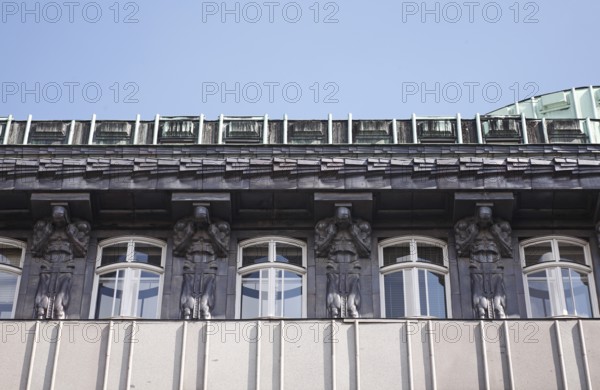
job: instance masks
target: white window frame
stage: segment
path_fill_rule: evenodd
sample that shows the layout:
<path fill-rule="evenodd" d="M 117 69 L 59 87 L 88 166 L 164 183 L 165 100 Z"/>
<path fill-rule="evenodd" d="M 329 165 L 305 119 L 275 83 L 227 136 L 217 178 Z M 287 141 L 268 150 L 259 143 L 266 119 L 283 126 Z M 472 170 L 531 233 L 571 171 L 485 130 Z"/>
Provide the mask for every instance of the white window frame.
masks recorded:
<path fill-rule="evenodd" d="M 592 312 L 592 318 L 599 316 L 595 284 L 589 244 L 587 241 L 568 236 L 554 235 L 549 235 L 525 240 L 519 243 L 519 250 L 521 261 L 527 312 L 528 318 L 532 318 L 531 302 L 529 293 L 528 274 L 547 270 L 551 275 L 548 279 L 552 278 L 554 287 L 549 282 L 549 291 L 552 314 L 549 318 L 558 317 L 574 317 L 571 315 L 567 314 L 563 290 L 562 279 L 559 270 L 563 268 L 567 268 L 587 274 L 589 286 L 590 301 Z M 544 243 L 551 242 L 552 254 L 560 254 L 558 246 L 559 242 L 569 244 L 581 246 L 583 250 L 586 264 L 585 265 L 569 262 L 562 262 L 557 259 L 529 266 L 526 266 L 525 259 L 525 249 L 527 246 Z"/>
<path fill-rule="evenodd" d="M 12 320 L 15 316 L 16 309 L 19 292 L 22 272 L 27 244 L 24 242 L 4 237 L 0 237 L 0 245 L 3 245 L 15 247 L 21 249 L 21 256 L 18 267 L 10 265 L 0 263 L 0 272 L 4 272 L 16 275 L 17 277 L 17 281 L 13 299 L 12 311 L 10 317 Z"/>
<path fill-rule="evenodd" d="M 275 270 L 283 270 L 292 272 L 298 274 L 302 277 L 302 314 L 301 318 L 306 318 L 307 296 L 306 266 L 307 258 L 307 246 L 305 242 L 299 240 L 286 237 L 276 236 L 265 236 L 242 241 L 238 245 L 237 267 L 236 282 L 236 305 L 235 309 L 236 315 L 236 319 L 241 319 L 242 309 L 242 276 L 254 272 L 265 269 L 269 269 L 269 297 L 275 297 Z M 277 243 L 293 245 L 302 249 L 302 267 L 290 264 L 275 262 L 275 247 Z M 268 243 L 268 261 L 264 263 L 251 265 L 243 267 L 243 248 L 263 243 Z M 269 299 L 269 315 L 256 318 L 283 318 L 275 315 L 275 299 Z"/>
<path fill-rule="evenodd" d="M 452 318 L 448 252 L 447 243 L 441 240 L 424 236 L 411 235 L 411 236 L 396 237 L 380 241 L 378 245 L 378 252 L 380 271 L 379 279 L 380 287 L 380 300 L 381 314 L 383 318 L 387 318 L 386 312 L 384 276 L 401 271 L 405 271 L 403 275 L 405 292 L 412 291 L 412 294 L 404 293 L 404 306 L 406 309 L 406 318 L 434 318 L 420 313 L 420 295 L 418 283 L 418 271 L 423 270 L 430 271 L 444 276 L 446 313 L 446 318 Z M 410 243 L 410 261 L 384 266 L 384 248 L 406 243 Z M 416 261 L 418 260 L 417 243 L 427 244 L 437 246 L 442 248 L 444 266 Z M 406 301 L 409 294 L 413 299 Z M 407 278 L 409 271 L 411 276 Z"/>
<path fill-rule="evenodd" d="M 124 308 L 131 308 L 131 294 L 126 294 L 126 292 L 133 284 L 133 273 L 129 270 L 135 270 L 148 271 L 159 275 L 159 284 L 157 308 L 157 315 L 156 319 L 160 319 L 161 313 L 162 300 L 164 280 L 164 274 L 167 244 L 164 241 L 152 238 L 139 236 L 124 236 L 101 241 L 98 245 L 94 280 L 89 319 L 95 319 L 95 312 L 96 308 L 99 279 L 104 274 L 121 270 L 125 270 L 125 276 L 123 284 L 123 300 L 121 304 L 121 311 L 120 315 L 109 318 L 139 318 L 133 314 L 137 312 L 137 302 L 133 313 L 124 313 Z M 134 245 L 139 243 L 156 246 L 161 248 L 161 266 L 159 267 L 142 263 L 134 262 Z M 123 243 L 128 243 L 126 258 L 126 262 L 122 262 L 101 266 L 102 256 L 104 248 Z"/>

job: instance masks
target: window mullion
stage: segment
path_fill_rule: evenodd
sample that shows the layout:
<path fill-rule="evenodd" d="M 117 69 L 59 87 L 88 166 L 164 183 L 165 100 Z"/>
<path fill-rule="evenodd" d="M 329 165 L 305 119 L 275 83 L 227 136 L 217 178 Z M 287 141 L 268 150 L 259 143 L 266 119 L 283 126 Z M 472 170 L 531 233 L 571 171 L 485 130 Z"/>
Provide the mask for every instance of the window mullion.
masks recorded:
<path fill-rule="evenodd" d="M 275 293 L 276 275 L 275 268 L 271 267 L 268 271 L 268 289 L 269 293 L 268 298 L 268 316 L 275 316 Z"/>
<path fill-rule="evenodd" d="M 425 287 L 423 290 L 425 297 L 426 307 L 427 313 L 421 313 L 421 315 L 425 315 L 429 316 L 430 315 L 429 298 L 428 276 L 428 272 L 430 271 L 423 271 L 424 273 L 424 277 Z"/>
<path fill-rule="evenodd" d="M 284 294 L 285 288 L 285 271 L 281 270 L 279 270 L 281 276 L 280 281 L 280 288 L 281 294 L 280 305 L 281 307 L 280 316 L 283 317 L 285 301 L 284 298 L 285 298 Z"/>
<path fill-rule="evenodd" d="M 564 291 L 562 283 L 562 279 L 560 276 L 560 267 L 554 267 L 546 271 L 553 276 L 549 280 L 552 299 L 555 301 L 551 304 L 554 306 L 553 314 L 555 315 L 566 315 L 566 307 L 565 300 Z"/>
<path fill-rule="evenodd" d="M 276 270 L 271 266 L 268 271 L 268 316 L 275 316 L 276 308 L 275 290 L 276 280 Z M 276 258 L 276 245 L 275 241 L 271 240 L 269 246 L 269 259 L 272 266 L 275 262 Z"/>
<path fill-rule="evenodd" d="M 112 299 L 111 316 L 115 316 L 115 308 L 117 293 L 119 285 L 119 278 L 120 270 L 115 271 L 114 290 Z M 99 274 L 98 279 L 99 279 L 103 276 Z M 120 306 L 119 311 L 121 308 Z M 119 314 L 120 316 L 120 311 Z"/>
<path fill-rule="evenodd" d="M 133 283 L 133 271 L 131 268 L 127 268 L 124 270 L 125 278 L 124 276 L 123 287 L 121 309 L 121 316 L 132 316 L 131 309 L 132 302 L 131 298 Z"/>

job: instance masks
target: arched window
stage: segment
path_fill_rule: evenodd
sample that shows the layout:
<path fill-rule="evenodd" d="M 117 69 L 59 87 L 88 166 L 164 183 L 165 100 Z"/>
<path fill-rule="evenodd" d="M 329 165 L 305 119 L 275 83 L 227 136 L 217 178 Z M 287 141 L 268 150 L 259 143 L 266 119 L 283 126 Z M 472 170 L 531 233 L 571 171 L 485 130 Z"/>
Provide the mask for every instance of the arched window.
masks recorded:
<path fill-rule="evenodd" d="M 595 290 L 592 272 L 591 258 L 588 243 L 579 239 L 557 236 L 549 236 L 523 241 L 520 246 L 520 254 L 523 268 L 528 314 L 530 318 L 536 318 L 566 315 L 586 317 L 592 317 L 596 310 Z"/>
<path fill-rule="evenodd" d="M 237 303 L 236 311 L 239 318 L 278 317 L 295 318 L 306 317 L 306 246 L 302 241 L 281 237 L 263 237 L 263 238 L 248 240 L 240 243 L 238 252 Z"/>
<path fill-rule="evenodd" d="M 16 303 L 22 270 L 26 244 L 22 242 L 5 238 L 0 238 L 0 319 L 7 319 L 14 318 Z"/>
<path fill-rule="evenodd" d="M 450 316 L 447 250 L 446 244 L 442 241 L 430 238 L 417 236 L 410 236 L 384 240 L 379 245 L 380 276 L 382 316 L 389 318 L 397 318 L 421 316 L 445 318 Z"/>
<path fill-rule="evenodd" d="M 98 318 L 133 317 L 153 319 L 159 319 L 166 248 L 166 243 L 155 239 L 139 237 L 126 237 L 103 241 L 99 246 L 96 268 L 96 272 L 92 305 L 90 317 Z"/>

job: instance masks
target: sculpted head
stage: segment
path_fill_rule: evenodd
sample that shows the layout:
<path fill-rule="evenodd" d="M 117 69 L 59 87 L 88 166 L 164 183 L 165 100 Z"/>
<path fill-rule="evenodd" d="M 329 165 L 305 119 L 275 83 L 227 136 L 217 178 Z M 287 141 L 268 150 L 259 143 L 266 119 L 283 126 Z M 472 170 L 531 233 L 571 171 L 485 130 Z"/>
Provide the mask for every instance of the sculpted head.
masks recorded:
<path fill-rule="evenodd" d="M 481 226 L 488 226 L 492 224 L 492 211 L 491 207 L 485 206 L 480 206 L 477 211 L 477 215 L 478 224 Z"/>
<path fill-rule="evenodd" d="M 202 225 L 206 225 L 210 224 L 209 211 L 206 207 L 202 206 L 196 206 L 194 209 L 193 217 L 195 222 L 198 224 Z"/>
<path fill-rule="evenodd" d="M 336 208 L 335 216 L 335 220 L 338 225 L 350 225 L 352 222 L 350 209 L 346 207 L 341 206 Z"/>
<path fill-rule="evenodd" d="M 55 205 L 52 209 L 52 220 L 55 225 L 59 226 L 63 226 L 67 224 L 67 211 L 65 207 L 63 206 L 59 206 Z"/>

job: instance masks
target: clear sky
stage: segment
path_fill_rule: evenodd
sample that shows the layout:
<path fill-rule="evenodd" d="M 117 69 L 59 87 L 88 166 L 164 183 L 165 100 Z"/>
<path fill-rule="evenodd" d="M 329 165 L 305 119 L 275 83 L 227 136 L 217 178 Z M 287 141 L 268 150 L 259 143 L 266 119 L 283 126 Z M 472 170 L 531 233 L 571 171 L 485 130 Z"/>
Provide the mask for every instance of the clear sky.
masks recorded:
<path fill-rule="evenodd" d="M 286 113 L 293 118 L 326 118 L 328 112 L 341 119 L 352 113 L 355 118 L 408 118 L 414 111 L 418 115 L 454 115 L 458 112 L 468 118 L 531 96 L 574 87 L 599 84 L 598 22 L 600 10 L 599 0 L 497 1 L 418 2 L 384 1 L 221 1 L 76 1 L 1 1 L 0 38 L 3 50 L 0 56 L 0 117 L 10 114 L 21 120 L 31 113 L 35 119 L 88 119 L 95 112 L 99 119 L 133 119 L 138 113 L 148 120 L 158 113 L 165 116 L 205 114 L 208 120 L 220 115 L 265 115 L 277 120 Z"/>

